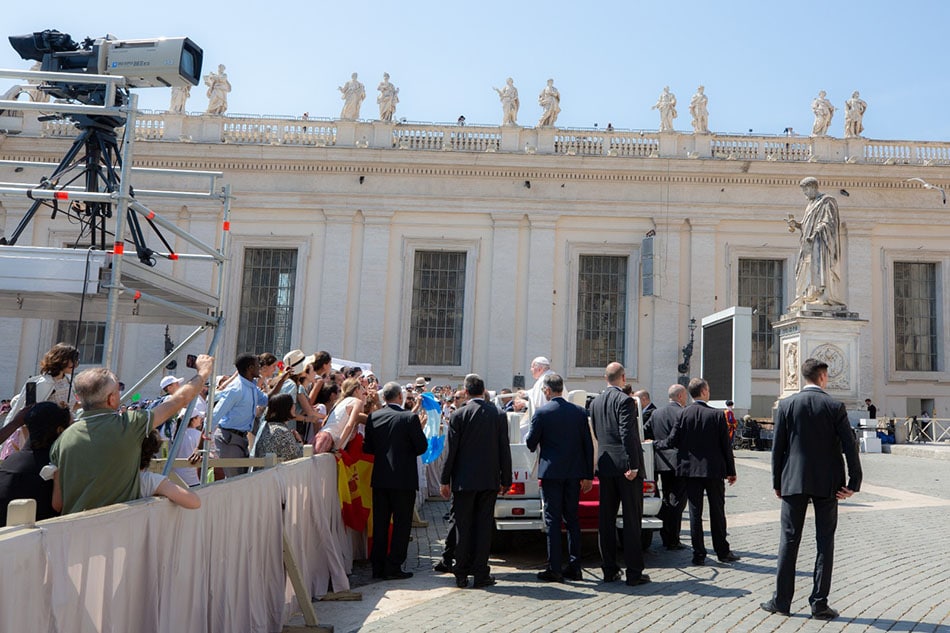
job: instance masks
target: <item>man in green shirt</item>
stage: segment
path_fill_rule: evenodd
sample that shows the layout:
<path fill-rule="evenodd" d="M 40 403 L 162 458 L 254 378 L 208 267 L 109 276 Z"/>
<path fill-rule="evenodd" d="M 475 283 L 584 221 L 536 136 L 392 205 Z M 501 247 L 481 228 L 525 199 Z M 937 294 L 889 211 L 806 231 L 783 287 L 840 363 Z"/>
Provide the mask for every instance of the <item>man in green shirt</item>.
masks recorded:
<path fill-rule="evenodd" d="M 138 410 L 119 413 L 120 395 L 118 380 L 112 372 L 103 368 L 86 369 L 73 380 L 73 388 L 84 412 L 55 442 L 50 453 L 51 462 L 59 468 L 54 478 L 53 507 L 64 515 L 133 500 L 139 497 L 139 467 L 142 441 L 151 430 L 158 427 L 194 399 L 212 372 L 213 358 L 202 354 L 196 361 L 197 376 L 179 386 L 175 393 L 151 410 Z"/>

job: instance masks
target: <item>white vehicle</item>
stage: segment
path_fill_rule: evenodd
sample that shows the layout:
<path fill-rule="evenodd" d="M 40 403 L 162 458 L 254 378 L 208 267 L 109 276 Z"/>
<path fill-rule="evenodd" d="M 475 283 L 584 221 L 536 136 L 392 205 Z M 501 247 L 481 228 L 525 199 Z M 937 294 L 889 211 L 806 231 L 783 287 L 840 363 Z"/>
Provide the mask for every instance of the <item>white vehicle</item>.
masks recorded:
<path fill-rule="evenodd" d="M 529 451 L 522 438 L 521 423 L 524 418 L 526 425 L 532 414 L 529 402 L 529 410 L 523 413 L 508 413 L 509 440 L 512 458 L 512 485 L 506 494 L 498 497 L 495 507 L 495 531 L 493 542 L 497 549 L 504 549 L 510 541 L 513 534 L 520 531 L 546 531 L 542 513 L 542 503 L 537 472 L 537 454 Z M 651 544 L 654 532 L 660 529 L 662 522 L 657 518 L 661 505 L 658 482 L 656 480 L 653 441 L 641 441 L 644 461 L 643 486 L 644 501 L 641 528 L 641 545 L 645 549 Z M 579 515 L 582 531 L 597 531 L 597 516 L 599 501 L 599 485 L 595 476 L 594 487 L 590 493 L 582 494 Z M 577 405 L 585 407 L 589 393 L 580 389 L 568 393 L 567 399 Z M 637 410 L 639 433 L 643 439 L 642 407 L 639 399 L 634 398 Z M 623 528 L 623 517 L 618 513 L 616 523 L 618 530 Z"/>

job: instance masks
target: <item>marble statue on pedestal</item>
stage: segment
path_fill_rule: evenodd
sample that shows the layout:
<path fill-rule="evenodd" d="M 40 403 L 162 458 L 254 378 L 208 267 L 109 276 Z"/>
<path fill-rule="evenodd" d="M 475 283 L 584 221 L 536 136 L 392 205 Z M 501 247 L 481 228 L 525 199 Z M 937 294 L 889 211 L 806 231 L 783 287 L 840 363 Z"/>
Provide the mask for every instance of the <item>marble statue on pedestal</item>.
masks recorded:
<path fill-rule="evenodd" d="M 226 74 L 224 65 L 219 63 L 217 72 L 212 72 L 204 77 L 204 83 L 208 87 L 207 94 L 209 102 L 206 113 L 214 115 L 222 115 L 227 111 L 228 105 L 228 94 L 232 89 Z"/>
<path fill-rule="evenodd" d="M 185 112 L 186 102 L 190 95 L 191 86 L 189 84 L 184 86 L 175 86 L 172 88 L 170 105 L 167 112 L 180 114 Z"/>
<path fill-rule="evenodd" d="M 381 121 L 392 122 L 399 100 L 398 95 L 399 89 L 390 82 L 390 75 L 384 72 L 383 79 L 379 84 L 377 88 L 379 94 L 377 101 L 379 108 L 379 117 Z"/>
<path fill-rule="evenodd" d="M 351 80 L 337 88 L 341 93 L 341 99 L 345 101 L 341 113 L 340 118 L 346 120 L 355 120 L 359 118 L 361 105 L 366 96 L 364 85 L 358 81 L 358 75 L 355 71 L 351 76 Z"/>
<path fill-rule="evenodd" d="M 697 89 L 697 93 L 692 96 L 689 107 L 692 118 L 692 126 L 695 134 L 705 134 L 709 133 L 708 124 L 708 111 L 707 109 L 708 99 L 704 93 L 704 86 L 700 85 Z"/>
<path fill-rule="evenodd" d="M 834 197 L 818 192 L 818 180 L 808 176 L 799 183 L 808 201 L 802 222 L 795 220 L 793 214 L 789 214 L 787 221 L 789 232 L 801 231 L 799 256 L 795 268 L 796 296 L 789 309 L 842 309 L 845 305 L 840 291 L 841 283 L 841 267 L 840 222 L 837 202 Z"/>
<path fill-rule="evenodd" d="M 517 116 L 520 105 L 517 88 L 513 85 L 513 80 L 510 76 L 506 81 L 506 85 L 503 89 L 493 88 L 498 94 L 502 105 L 503 113 L 502 125 L 517 125 Z"/>
<path fill-rule="evenodd" d="M 814 121 L 812 134 L 815 136 L 824 136 L 828 133 L 835 109 L 831 103 L 826 97 L 826 92 L 822 89 L 812 103 L 812 110 L 814 114 Z"/>
<path fill-rule="evenodd" d="M 855 138 L 860 137 L 863 130 L 863 117 L 867 107 L 867 103 L 861 99 L 858 91 L 855 91 L 845 104 L 845 138 Z"/>
<path fill-rule="evenodd" d="M 538 99 L 539 105 L 542 107 L 543 111 L 538 123 L 538 127 L 551 126 L 555 124 L 560 111 L 560 95 L 558 89 L 553 85 L 554 79 L 548 79 L 546 87 L 541 92 Z"/>
<path fill-rule="evenodd" d="M 675 96 L 670 91 L 670 89 L 667 85 L 663 90 L 656 103 L 651 109 L 658 110 L 660 115 L 660 132 L 673 132 L 673 120 L 678 116 L 675 107 L 677 102 Z"/>

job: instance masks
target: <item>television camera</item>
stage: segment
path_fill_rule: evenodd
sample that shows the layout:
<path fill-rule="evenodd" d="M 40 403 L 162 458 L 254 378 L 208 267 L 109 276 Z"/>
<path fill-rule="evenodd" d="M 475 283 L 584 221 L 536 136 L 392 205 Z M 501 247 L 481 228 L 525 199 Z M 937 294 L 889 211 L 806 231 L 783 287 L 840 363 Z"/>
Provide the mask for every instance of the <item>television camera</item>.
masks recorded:
<path fill-rule="evenodd" d="M 119 173 L 122 163 L 116 130 L 127 122 L 125 111 L 114 108 L 130 105 L 129 88 L 198 85 L 204 51 L 187 37 L 121 40 L 109 35 L 97 39 L 87 38 L 78 45 L 70 35 L 54 30 L 46 30 L 25 35 L 9 36 L 10 44 L 24 60 L 40 61 L 43 72 L 77 74 L 77 80 L 63 80 L 61 74 L 40 84 L 39 89 L 58 99 L 77 102 L 89 106 L 105 106 L 113 109 L 107 113 L 52 115 L 48 118 L 68 118 L 81 132 L 52 174 L 41 181 L 40 188 L 63 189 L 77 181 L 83 182 L 86 192 L 116 192 L 119 188 Z M 106 250 L 106 218 L 112 217 L 112 204 L 103 202 L 72 203 L 66 213 L 77 217 L 91 234 L 91 246 Z M 130 234 L 139 260 L 149 266 L 155 265 L 155 252 L 146 245 L 143 231 L 134 212 L 127 208 Z M 14 245 L 41 206 L 51 206 L 53 219 L 59 210 L 58 204 L 35 200 L 10 237 L 0 237 L 0 245 Z M 108 88 L 100 83 L 83 83 L 81 75 L 110 75 L 124 78 L 124 85 L 117 90 L 113 101 L 107 104 Z M 173 250 L 151 219 L 145 219 L 169 251 Z"/>
<path fill-rule="evenodd" d="M 23 59 L 41 62 L 41 71 L 67 73 L 109 75 L 124 77 L 128 88 L 181 86 L 199 84 L 204 51 L 187 37 L 121 40 L 110 34 L 98 39 L 86 38 L 78 45 L 70 35 L 54 30 L 45 30 L 29 34 L 9 37 L 10 44 Z M 105 105 L 105 90 L 101 84 L 83 84 L 75 82 L 48 82 L 42 89 L 56 98 L 74 100 L 87 105 Z M 124 96 L 117 94 L 117 103 L 108 105 L 125 105 Z"/>

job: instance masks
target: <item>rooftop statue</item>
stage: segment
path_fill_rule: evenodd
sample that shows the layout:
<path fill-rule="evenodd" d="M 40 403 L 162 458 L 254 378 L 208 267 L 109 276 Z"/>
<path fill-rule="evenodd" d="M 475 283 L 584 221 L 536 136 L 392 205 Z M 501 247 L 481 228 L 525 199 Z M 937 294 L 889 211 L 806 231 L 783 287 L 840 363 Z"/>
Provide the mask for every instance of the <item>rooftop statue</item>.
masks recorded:
<path fill-rule="evenodd" d="M 204 83 L 208 87 L 207 94 L 209 101 L 206 113 L 214 115 L 222 115 L 227 111 L 228 105 L 227 101 L 229 93 L 232 89 L 225 72 L 225 66 L 219 63 L 217 72 L 212 72 L 204 77 Z"/>
<path fill-rule="evenodd" d="M 346 120 L 355 120 L 359 118 L 361 105 L 366 96 L 364 85 L 358 81 L 358 75 L 355 71 L 351 76 L 351 80 L 337 88 L 341 93 L 341 99 L 345 101 L 341 113 L 340 118 Z"/>
<path fill-rule="evenodd" d="M 381 121 L 392 122 L 399 100 L 398 95 L 399 89 L 390 82 L 390 75 L 384 72 L 383 79 L 379 84 L 377 88 L 379 94 L 377 101 L 379 108 L 379 118 Z"/>
<path fill-rule="evenodd" d="M 826 136 L 830 127 L 835 109 L 831 103 L 826 97 L 826 92 L 822 90 L 812 102 L 812 108 L 814 115 L 814 119 L 812 135 L 817 136 Z"/>
<path fill-rule="evenodd" d="M 692 96 L 689 107 L 692 118 L 692 126 L 695 134 L 705 134 L 709 133 L 708 124 L 708 112 L 707 107 L 708 99 L 704 93 L 704 86 L 700 85 L 697 89 L 697 92 Z"/>
<path fill-rule="evenodd" d="M 184 86 L 176 86 L 172 87 L 171 95 L 171 99 L 168 112 L 181 114 L 185 112 L 186 102 L 190 95 L 191 86 L 189 84 Z"/>
<path fill-rule="evenodd" d="M 840 291 L 841 283 L 841 269 L 840 222 L 837 202 L 834 197 L 819 192 L 817 178 L 807 177 L 800 182 L 800 187 L 808 200 L 802 222 L 796 221 L 791 213 L 787 220 L 789 232 L 801 231 L 800 251 L 795 270 L 796 296 L 789 309 L 823 309 L 844 307 Z"/>
<path fill-rule="evenodd" d="M 502 105 L 503 115 L 502 125 L 517 125 L 517 116 L 520 105 L 517 88 L 513 85 L 513 80 L 510 76 L 506 81 L 506 85 L 503 89 L 493 88 L 498 94 Z"/>
<path fill-rule="evenodd" d="M 560 112 L 560 95 L 558 89 L 553 85 L 554 79 L 547 79 L 547 85 L 543 89 L 539 95 L 538 101 L 543 111 L 538 123 L 538 127 L 549 126 L 555 125 L 558 116 Z"/>
<path fill-rule="evenodd" d="M 867 107 L 867 103 L 861 99 L 858 91 L 855 91 L 845 104 L 845 138 L 855 138 L 860 137 L 863 130 L 863 117 Z"/>
<path fill-rule="evenodd" d="M 660 115 L 660 132 L 673 132 L 673 119 L 677 118 L 677 113 L 675 107 L 677 102 L 675 96 L 670 91 L 667 85 L 663 90 L 656 103 L 651 109 L 658 110 Z"/>

